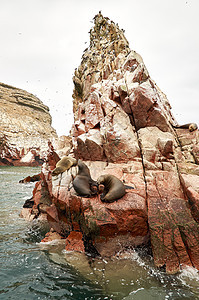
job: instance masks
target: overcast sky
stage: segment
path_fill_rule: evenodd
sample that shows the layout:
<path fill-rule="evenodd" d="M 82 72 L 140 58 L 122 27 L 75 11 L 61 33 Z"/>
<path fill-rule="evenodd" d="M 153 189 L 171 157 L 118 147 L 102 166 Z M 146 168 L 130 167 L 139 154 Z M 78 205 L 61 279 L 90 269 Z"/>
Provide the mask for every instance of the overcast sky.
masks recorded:
<path fill-rule="evenodd" d="M 101 10 L 103 15 L 108 17 L 125 30 L 125 34 L 131 49 L 139 53 L 143 59 L 151 77 L 166 95 L 172 107 L 172 112 L 179 123 L 195 122 L 199 124 L 199 22 L 199 0 L 105 0 L 7 0 L 0 0 L 0 82 L 6 83 L 25 90 L 35 95 L 45 104 L 49 106 L 53 121 L 53 126 L 59 135 L 68 134 L 73 122 L 72 103 L 72 97 L 73 85 L 72 78 L 75 68 L 79 66 L 83 52 L 89 43 L 89 30 L 93 25 L 92 18 Z"/>

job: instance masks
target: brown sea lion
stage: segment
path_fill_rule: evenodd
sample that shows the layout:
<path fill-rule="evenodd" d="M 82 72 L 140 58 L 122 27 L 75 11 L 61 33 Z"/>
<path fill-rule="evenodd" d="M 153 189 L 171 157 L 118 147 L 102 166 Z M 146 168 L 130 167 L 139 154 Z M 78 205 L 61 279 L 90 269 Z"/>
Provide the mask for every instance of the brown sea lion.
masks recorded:
<path fill-rule="evenodd" d="M 76 166 L 77 164 L 77 160 L 75 158 L 68 156 L 64 156 L 62 159 L 57 162 L 56 167 L 52 172 L 52 176 L 59 175 L 59 174 L 64 172 L 69 169 L 73 166 Z"/>
<path fill-rule="evenodd" d="M 98 191 L 98 186 L 97 182 L 92 179 L 90 173 L 90 171 L 86 164 L 84 163 L 80 160 L 78 160 L 78 173 L 74 180 L 73 181 L 73 186 L 77 194 L 84 197 L 91 197 L 92 195 L 96 195 Z"/>
<path fill-rule="evenodd" d="M 196 123 L 187 123 L 189 124 L 177 125 L 173 127 L 176 128 L 189 129 L 190 132 L 192 132 L 196 130 L 197 128 L 198 130 L 198 127 Z"/>
<path fill-rule="evenodd" d="M 100 196 L 102 201 L 110 203 L 124 196 L 126 192 L 126 188 L 133 189 L 133 187 L 125 185 L 124 185 L 122 181 L 115 176 L 114 175 L 106 174 L 105 175 L 101 175 L 97 180 L 98 185 L 104 184 L 104 191 L 102 195 Z"/>

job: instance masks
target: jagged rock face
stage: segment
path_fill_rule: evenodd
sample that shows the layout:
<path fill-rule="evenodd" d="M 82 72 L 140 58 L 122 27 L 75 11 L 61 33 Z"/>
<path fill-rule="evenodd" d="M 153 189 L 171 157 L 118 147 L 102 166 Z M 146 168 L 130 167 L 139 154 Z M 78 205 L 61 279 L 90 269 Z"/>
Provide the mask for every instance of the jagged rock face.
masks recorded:
<path fill-rule="evenodd" d="M 76 113 L 78 108 L 79 102 L 83 101 L 87 98 L 90 93 L 90 89 L 93 84 L 97 83 L 103 79 L 107 79 L 110 74 L 118 67 L 115 58 L 122 52 L 127 54 L 129 51 L 129 47 L 128 42 L 125 37 L 123 32 L 119 29 L 120 28 L 107 18 L 104 18 L 100 13 L 94 17 L 95 26 L 90 30 L 90 44 L 89 48 L 85 49 L 82 59 L 81 65 L 75 71 L 75 75 L 73 79 L 75 87 L 74 92 L 74 113 L 76 118 Z"/>
<path fill-rule="evenodd" d="M 63 136 L 65 135 L 61 136 L 55 141 L 54 146 L 58 155 L 59 155 L 59 157 L 67 156 L 70 152 L 72 147 L 72 137 L 68 136 Z"/>
<path fill-rule="evenodd" d="M 74 145 L 78 157 L 87 160 L 104 160 L 114 162 L 125 162 L 139 156 L 139 150 L 137 138 L 137 132 L 140 128 L 156 126 L 161 130 L 173 132 L 172 125 L 176 124 L 170 110 L 170 106 L 166 97 L 151 79 L 140 55 L 135 52 L 130 50 L 123 31 L 111 21 L 99 14 L 94 19 L 95 24 L 90 33 L 90 47 L 83 53 L 81 65 L 75 72 L 74 81 L 74 109 L 75 123 L 73 127 Z"/>
<path fill-rule="evenodd" d="M 174 130 L 173 126 L 177 123 L 172 115 L 170 105 L 165 95 L 150 77 L 148 72 L 140 55 L 130 49 L 123 32 L 112 22 L 98 14 L 94 20 L 94 26 L 91 30 L 91 38 L 90 47 L 84 52 L 80 67 L 76 70 L 74 78 L 74 105 L 75 123 L 73 127 L 74 147 L 77 157 L 87 160 L 123 163 L 119 166 L 115 165 L 115 175 L 121 179 L 135 184 L 137 195 L 143 194 L 143 186 L 145 193 L 145 204 L 148 211 L 148 221 L 155 264 L 159 266 L 165 265 L 168 273 L 174 273 L 179 270 L 181 264 L 186 263 L 199 268 L 199 258 L 196 254 L 199 249 L 198 239 L 199 200 L 198 130 L 191 133 L 187 130 L 180 129 Z M 140 162 L 140 167 L 136 171 L 130 164 L 124 167 L 124 163 L 130 163 L 134 166 Z M 109 172 L 106 166 L 102 172 Z M 121 174 L 116 170 L 121 169 Z M 139 235 L 143 235 L 139 229 Z"/>
<path fill-rule="evenodd" d="M 191 132 L 187 129 L 173 129 L 176 122 L 173 118 L 168 100 L 150 77 L 141 57 L 134 51 L 130 50 L 123 32 L 113 23 L 99 13 L 94 19 L 95 24 L 91 32 L 91 38 L 90 47 L 84 53 L 80 67 L 76 70 L 74 80 L 74 110 L 75 122 L 72 130 L 73 148 L 75 156 L 84 160 L 91 171 L 91 176 L 96 180 L 101 174 L 113 174 L 125 183 L 134 186 L 134 190 L 127 191 L 122 198 L 112 203 L 102 203 L 99 196 L 90 199 L 77 196 L 73 189 L 69 189 L 73 176 L 71 170 L 55 178 L 51 178 L 52 163 L 47 166 L 43 171 L 52 199 L 52 205 L 46 209 L 47 218 L 53 230 L 66 237 L 73 231 L 82 232 L 78 235 L 72 234 L 66 244 L 70 244 L 71 236 L 74 236 L 82 252 L 82 243 L 77 238 L 83 236 L 86 252 L 90 246 L 94 247 L 95 251 L 103 256 L 110 256 L 127 247 L 133 247 L 147 244 L 150 238 L 155 265 L 159 267 L 165 266 L 168 273 L 177 273 L 183 264 L 193 266 L 199 269 L 199 157 L 198 130 Z"/>
<path fill-rule="evenodd" d="M 51 126 L 51 118 L 48 107 L 43 104 L 37 97 L 23 90 L 19 89 L 0 83 L 0 133 L 1 131 L 0 140 L 0 157 L 2 163 L 19 164 L 27 163 L 35 158 L 35 156 L 42 157 L 42 152 L 45 152 L 48 148 L 48 141 L 57 138 L 56 131 Z"/>

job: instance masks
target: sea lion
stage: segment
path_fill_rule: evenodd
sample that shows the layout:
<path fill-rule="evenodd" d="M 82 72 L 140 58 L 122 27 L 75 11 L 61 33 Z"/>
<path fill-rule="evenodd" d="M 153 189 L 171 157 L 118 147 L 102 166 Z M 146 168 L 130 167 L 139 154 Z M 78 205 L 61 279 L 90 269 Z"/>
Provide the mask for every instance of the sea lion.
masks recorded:
<path fill-rule="evenodd" d="M 104 191 L 101 195 L 100 197 L 103 202 L 107 202 L 109 203 L 113 202 L 118 199 L 124 196 L 126 192 L 126 188 L 133 189 L 133 187 L 125 185 L 124 184 L 121 180 L 116 177 L 116 176 L 108 174 L 104 174 L 106 175 L 101 175 L 97 180 L 98 185 L 104 184 Z"/>
<path fill-rule="evenodd" d="M 59 174 L 64 172 L 69 169 L 73 166 L 76 166 L 77 164 L 77 160 L 75 158 L 68 156 L 64 156 L 62 159 L 57 162 L 56 167 L 52 172 L 52 176 L 59 175 Z"/>
<path fill-rule="evenodd" d="M 196 130 L 197 128 L 198 130 L 198 127 L 196 123 L 190 123 L 182 125 L 177 125 L 173 127 L 176 128 L 189 129 L 190 132 L 192 132 Z"/>
<path fill-rule="evenodd" d="M 77 194 L 84 197 L 91 197 L 92 195 L 96 195 L 98 191 L 98 186 L 97 182 L 92 179 L 90 173 L 90 171 L 86 164 L 84 163 L 80 160 L 78 160 L 78 173 L 74 180 L 73 181 L 73 186 Z"/>

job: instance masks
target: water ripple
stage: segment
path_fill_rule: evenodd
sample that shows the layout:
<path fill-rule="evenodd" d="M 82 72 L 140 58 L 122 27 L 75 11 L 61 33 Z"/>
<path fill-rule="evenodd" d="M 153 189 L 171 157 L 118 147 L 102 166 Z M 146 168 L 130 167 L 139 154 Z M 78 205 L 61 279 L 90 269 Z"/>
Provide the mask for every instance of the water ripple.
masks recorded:
<path fill-rule="evenodd" d="M 39 223 L 36 221 L 29 223 L 19 217 L 20 211 L 25 200 L 31 197 L 34 184 L 18 184 L 19 180 L 29 175 L 39 174 L 40 168 L 34 168 L 0 167 L 0 179 L 1 183 L 0 190 L 0 270 L 1 274 L 0 287 L 0 299 L 5 300 L 9 299 L 14 300 L 58 299 L 99 300 L 112 299 L 119 300 L 123 299 L 128 300 L 140 300 L 144 299 L 151 300 L 164 300 L 168 299 L 173 300 L 192 300 L 199 299 L 199 277 L 198 273 L 195 269 L 185 268 L 178 276 L 170 276 L 154 268 L 153 261 L 150 256 L 132 251 L 128 251 L 111 260 L 90 259 L 87 255 L 63 251 L 63 244 L 50 244 L 42 245 L 39 243 L 49 229 L 46 223 Z"/>

